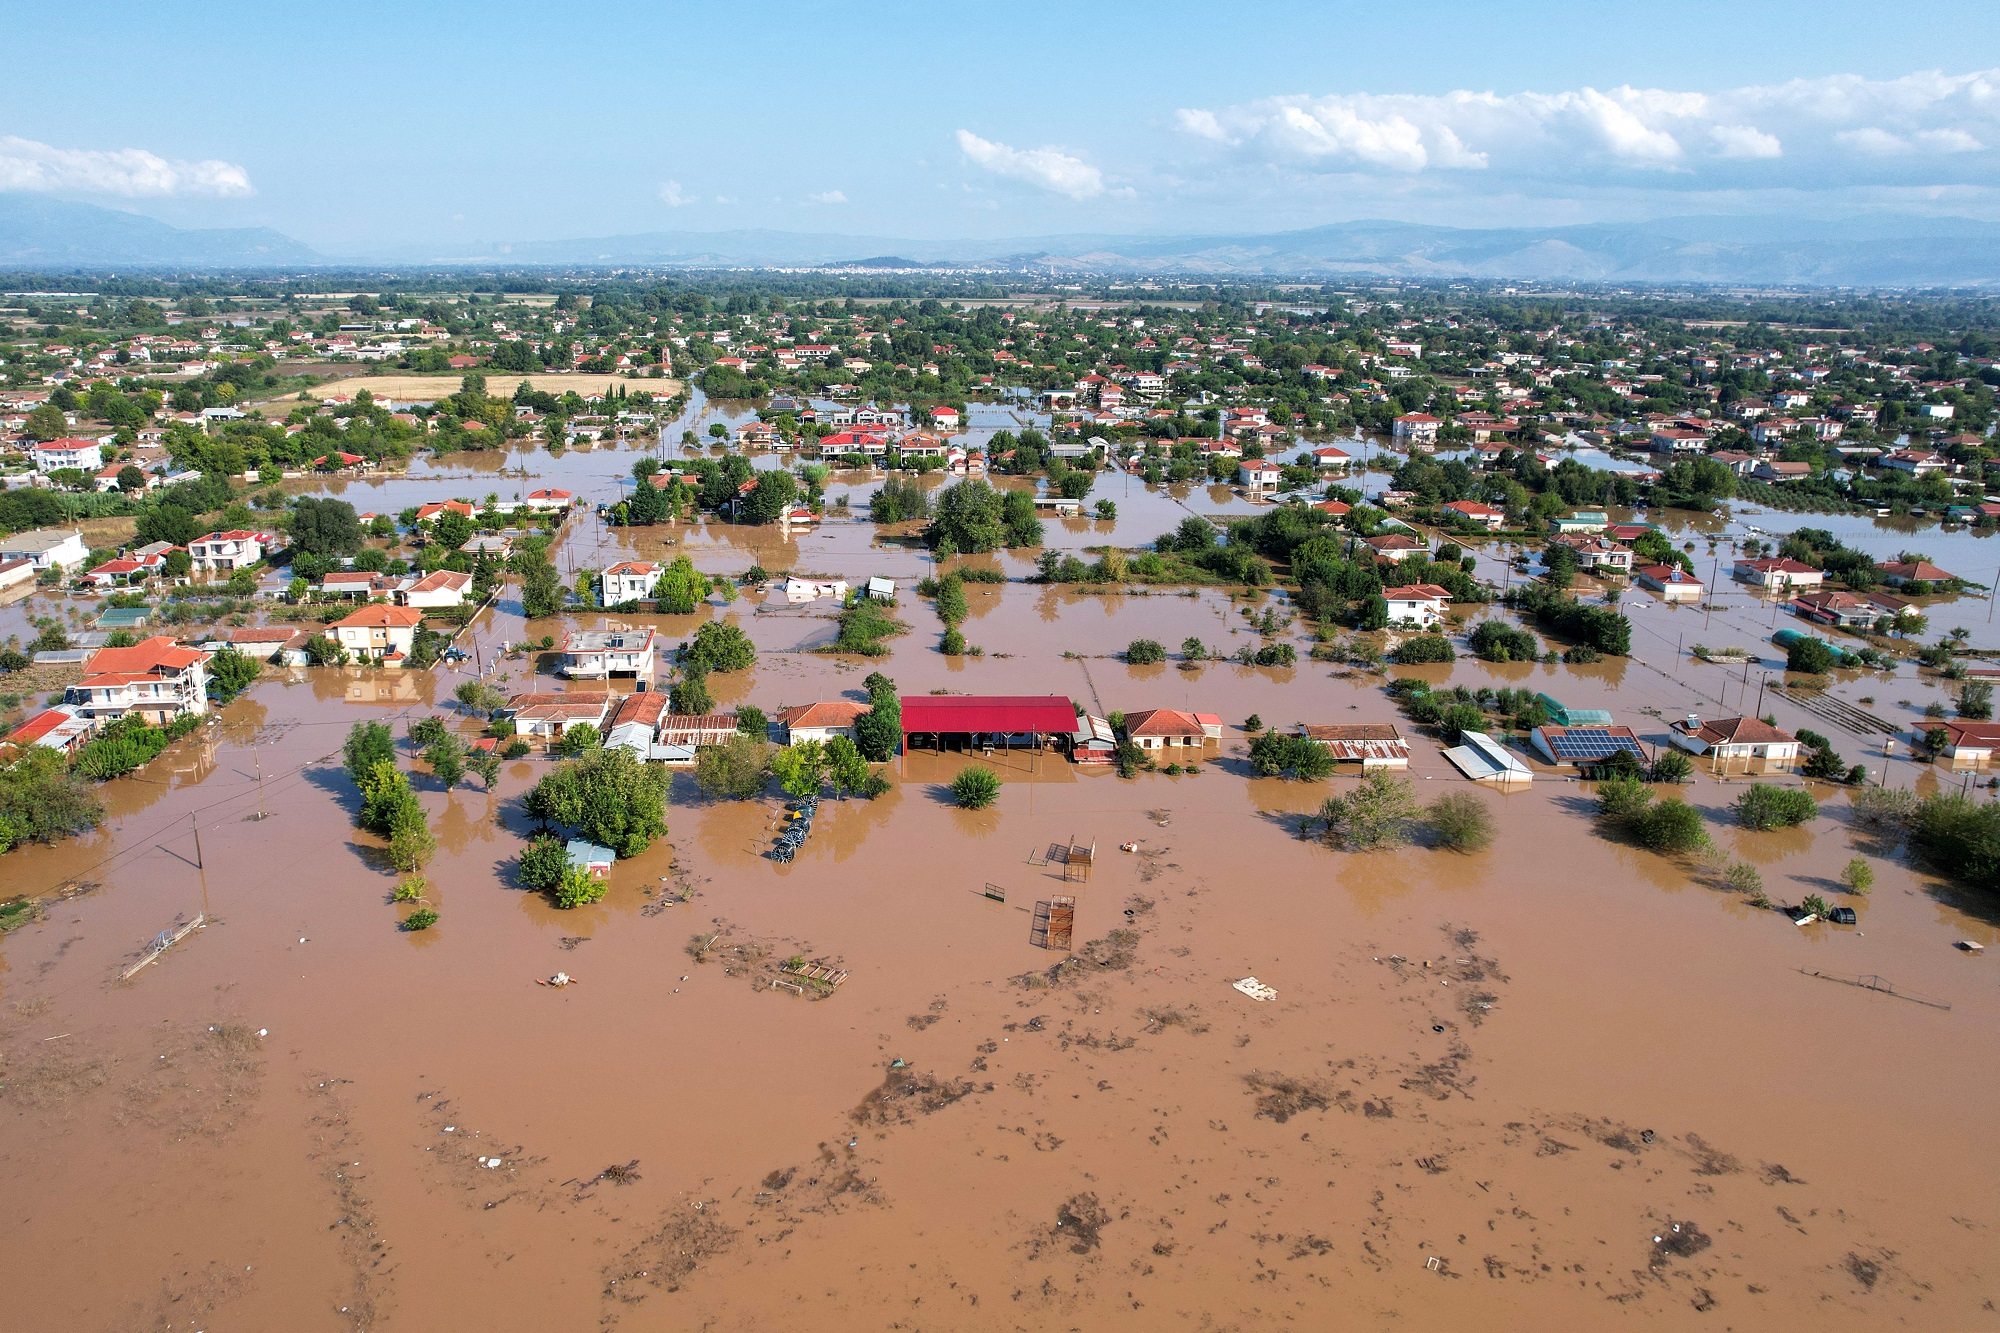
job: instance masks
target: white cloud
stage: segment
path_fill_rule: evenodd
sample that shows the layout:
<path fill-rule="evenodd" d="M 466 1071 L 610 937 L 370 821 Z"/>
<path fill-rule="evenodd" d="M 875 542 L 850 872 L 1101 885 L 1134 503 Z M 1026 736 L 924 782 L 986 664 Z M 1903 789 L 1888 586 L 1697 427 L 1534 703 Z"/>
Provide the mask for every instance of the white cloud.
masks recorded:
<path fill-rule="evenodd" d="M 240 196 L 255 193 L 244 167 L 219 160 L 172 161 L 142 149 L 96 150 L 63 149 L 15 136 L 0 136 L 0 191 L 77 192 L 130 197 L 153 197 L 183 195 Z"/>
<path fill-rule="evenodd" d="M 680 183 L 676 180 L 669 180 L 662 183 L 658 190 L 658 197 L 670 207 L 681 207 L 696 202 L 692 197 L 684 194 Z"/>
<path fill-rule="evenodd" d="M 1704 176 L 1733 181 L 1809 181 L 1816 169 L 1847 173 L 1844 184 L 1909 180 L 1911 171 L 1943 171 L 1942 159 L 1963 159 L 1955 178 L 1990 180 L 1992 162 L 1967 160 L 2000 142 L 2000 70 L 1957 75 L 1929 71 L 1883 81 L 1844 75 L 1708 92 L 1632 87 L 1513 93 L 1286 95 L 1223 108 L 1178 111 L 1175 125 L 1188 141 L 1224 158 L 1309 172 L 1399 176 L 1460 171 L 1597 182 L 1611 175 L 1692 187 Z"/>
<path fill-rule="evenodd" d="M 1745 125 L 1715 125 L 1709 129 L 1709 138 L 1719 155 L 1725 158 L 1744 159 L 1772 159 L 1783 156 L 1782 142 L 1775 136 Z"/>
<path fill-rule="evenodd" d="M 1082 160 L 1051 148 L 1018 150 L 1001 143 L 987 140 L 962 129 L 957 132 L 957 140 L 962 152 L 977 165 L 994 174 L 1020 180 L 1076 200 L 1092 198 L 1105 192 L 1102 172 Z"/>
<path fill-rule="evenodd" d="M 1960 129 L 1944 129 L 1921 131 L 1912 136 L 1915 143 L 1921 147 L 1933 152 L 1954 153 L 1983 151 L 1985 145 L 1970 133 Z"/>
<path fill-rule="evenodd" d="M 1838 132 L 1832 137 L 1835 143 L 1853 151 L 1874 156 L 1891 156 L 1909 152 L 1911 145 L 1904 138 L 1877 127 L 1869 127 L 1856 130 Z"/>
<path fill-rule="evenodd" d="M 809 196 L 809 202 L 826 205 L 843 205 L 849 202 L 848 198 L 843 191 L 836 189 Z"/>

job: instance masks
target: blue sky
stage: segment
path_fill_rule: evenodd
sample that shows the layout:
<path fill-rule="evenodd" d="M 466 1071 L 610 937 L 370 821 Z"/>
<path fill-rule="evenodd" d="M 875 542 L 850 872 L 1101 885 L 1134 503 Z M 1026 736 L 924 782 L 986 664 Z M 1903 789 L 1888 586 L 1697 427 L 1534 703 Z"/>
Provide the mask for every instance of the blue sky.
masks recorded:
<path fill-rule="evenodd" d="M 547 4 L 36 6 L 10 0 L 6 28 L 15 58 L 0 85 L 0 185 L 122 207 L 188 226 L 271 225 L 331 253 L 469 252 L 496 241 L 747 227 L 919 237 L 1269 231 L 1370 216 L 1473 225 L 1555 223 L 1717 212 L 1929 212 L 2000 218 L 2000 29 L 1990 3 L 1626 4 L 768 4 L 638 6 L 612 17 L 565 21 Z"/>

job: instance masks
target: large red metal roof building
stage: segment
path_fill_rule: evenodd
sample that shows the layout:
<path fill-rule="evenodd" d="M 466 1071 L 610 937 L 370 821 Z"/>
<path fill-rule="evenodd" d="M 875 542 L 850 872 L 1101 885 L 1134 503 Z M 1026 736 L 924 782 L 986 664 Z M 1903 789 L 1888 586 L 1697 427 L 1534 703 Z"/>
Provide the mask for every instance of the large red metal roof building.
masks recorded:
<path fill-rule="evenodd" d="M 1066 696 L 989 696 L 927 695 L 901 698 L 902 724 L 905 733 L 934 734 L 1074 734 L 1079 725 L 1074 705 Z"/>

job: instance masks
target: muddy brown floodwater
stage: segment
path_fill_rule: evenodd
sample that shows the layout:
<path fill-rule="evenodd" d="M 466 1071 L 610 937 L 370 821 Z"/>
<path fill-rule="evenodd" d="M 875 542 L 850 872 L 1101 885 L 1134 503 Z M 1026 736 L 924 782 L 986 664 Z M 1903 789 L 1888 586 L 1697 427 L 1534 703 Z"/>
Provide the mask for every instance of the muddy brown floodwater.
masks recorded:
<path fill-rule="evenodd" d="M 526 791 L 548 761 L 510 763 L 494 793 L 417 781 L 441 847 L 427 875 L 439 925 L 408 935 L 336 752 L 353 721 L 444 714 L 456 679 L 301 670 L 256 686 L 216 727 L 109 790 L 113 820 L 90 839 L 6 856 L 7 889 L 45 896 L 45 914 L 0 943 L 0 1280 L 8 1329 L 1004 1329 L 2000 1327 L 2000 1104 L 1993 963 L 1952 948 L 1961 937 L 2000 945 L 1993 918 L 1855 830 L 1835 789 L 1807 829 L 1751 835 L 1726 822 L 1732 786 L 1700 777 L 1687 793 L 1731 852 L 1760 866 L 1774 900 L 1823 893 L 1857 849 L 1879 866 L 1857 927 L 1796 927 L 1594 830 L 1588 789 L 1546 769 L 1528 791 L 1485 794 L 1501 831 L 1488 851 L 1343 854 L 1296 837 L 1300 819 L 1352 777 L 1311 785 L 1250 778 L 1241 723 L 1391 719 L 1381 680 L 1328 668 L 1129 667 L 1112 655 L 1135 637 L 1242 644 L 1240 607 L 1221 594 L 1101 597 L 1016 583 L 968 587 L 967 636 L 986 656 L 946 661 L 930 606 L 906 595 L 907 634 L 880 663 L 798 652 L 832 636 L 831 620 L 754 595 L 658 623 L 674 639 L 710 615 L 739 619 L 763 651 L 752 670 L 710 680 L 720 701 L 778 705 L 859 694 L 866 671 L 887 670 L 907 693 L 1056 691 L 1100 709 L 1195 706 L 1230 724 L 1198 775 L 1120 779 L 1044 756 L 1005 758 L 999 803 L 971 814 L 940 798 L 963 759 L 920 753 L 892 766 L 893 790 L 875 803 L 828 801 L 795 862 L 768 861 L 775 802 L 705 804 L 677 774 L 666 842 L 615 868 L 605 901 L 566 913 L 510 886 Z M 1742 673 L 1675 656 L 1676 640 L 1750 638 L 1763 610 L 1740 595 L 1710 621 L 1653 603 L 1635 614 L 1635 658 L 1585 669 L 1458 663 L 1430 674 L 1466 684 L 1530 684 L 1661 735 L 1663 719 L 1744 691 Z M 565 560 L 686 541 L 702 564 L 918 575 L 921 560 L 845 523 L 790 541 L 718 526 L 630 535 L 582 522 Z M 1076 896 L 1075 959 L 1033 944 L 1038 903 Z M 157 931 L 205 907 L 211 921 L 125 983 L 118 976 Z M 1411 775 L 1424 797 L 1463 788 L 1431 740 L 1415 739 Z M 838 988 L 772 986 L 793 957 L 848 974 Z M 1051 846 L 1096 843 L 1090 880 L 1065 882 Z M 512 599 L 474 630 L 483 646 L 523 632 Z M 1836 689 L 1919 695 L 1910 674 Z M 1259 1004 L 1229 985 L 1252 974 L 1278 993 Z M 1811 974 L 1886 977 L 1895 995 Z M 1834 730 L 1780 699 L 1780 722 Z"/>

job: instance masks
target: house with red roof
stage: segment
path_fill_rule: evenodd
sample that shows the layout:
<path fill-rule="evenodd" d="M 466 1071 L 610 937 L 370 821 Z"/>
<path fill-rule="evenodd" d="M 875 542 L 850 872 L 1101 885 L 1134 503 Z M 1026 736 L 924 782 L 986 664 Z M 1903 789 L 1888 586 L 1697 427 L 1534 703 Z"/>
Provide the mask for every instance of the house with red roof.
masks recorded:
<path fill-rule="evenodd" d="M 1824 583 L 1822 571 L 1789 558 L 1774 557 L 1735 561 L 1731 575 L 1739 581 L 1755 585 L 1769 590 L 1782 591 L 1793 588 L 1818 588 Z"/>
<path fill-rule="evenodd" d="M 795 745 L 814 740 L 823 742 L 836 737 L 852 739 L 854 723 L 861 716 L 873 710 L 870 705 L 840 700 L 834 700 L 789 708 L 779 711 L 776 720 L 785 729 L 786 745 Z"/>
<path fill-rule="evenodd" d="M 360 608 L 328 626 L 336 642 L 353 657 L 380 662 L 384 666 L 402 666 L 412 649 L 415 633 L 422 620 L 422 611 L 413 607 L 372 604 Z"/>
<path fill-rule="evenodd" d="M 224 532 L 214 532 L 190 542 L 187 547 L 193 570 L 200 573 L 227 573 L 256 564 L 276 541 L 272 533 L 243 530 L 231 530 Z"/>
<path fill-rule="evenodd" d="M 1126 737 L 1143 750 L 1201 750 L 1212 739 L 1197 714 L 1175 709 L 1147 709 L 1126 716 Z"/>
<path fill-rule="evenodd" d="M 1496 531 L 1504 525 L 1506 516 L 1505 511 L 1479 502 L 1460 500 L 1446 503 L 1442 508 L 1448 514 L 1456 515 L 1478 524 L 1490 531 Z"/>
<path fill-rule="evenodd" d="M 462 605 L 470 590 L 473 581 L 472 574 L 449 570 L 439 570 L 427 575 L 405 579 L 401 585 L 393 589 L 394 600 L 399 605 L 424 609 L 448 608 Z"/>
<path fill-rule="evenodd" d="M 1393 424 L 1393 437 L 1415 447 L 1436 447 L 1442 422 L 1438 417 L 1420 413 L 1409 413 L 1395 417 Z"/>
<path fill-rule="evenodd" d="M 100 649 L 91 659 L 86 678 L 66 690 L 65 702 L 79 709 L 82 716 L 98 720 L 114 719 L 136 713 L 159 726 L 185 715 L 208 712 L 206 654 L 198 649 L 183 646 L 169 636 L 155 636 L 129 647 Z"/>
<path fill-rule="evenodd" d="M 1699 602 L 1706 591 L 1704 583 L 1677 565 L 1650 564 L 1637 567 L 1633 572 L 1639 585 L 1659 594 L 1662 600 L 1670 603 Z"/>
<path fill-rule="evenodd" d="M 1449 590 L 1439 585 L 1416 584 L 1382 590 L 1388 606 L 1388 618 L 1392 625 L 1412 624 L 1419 628 L 1433 628 L 1444 620 L 1452 595 Z"/>

